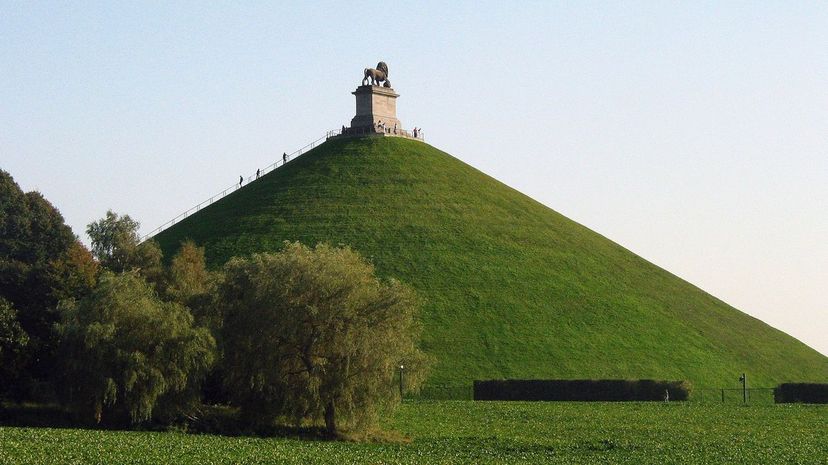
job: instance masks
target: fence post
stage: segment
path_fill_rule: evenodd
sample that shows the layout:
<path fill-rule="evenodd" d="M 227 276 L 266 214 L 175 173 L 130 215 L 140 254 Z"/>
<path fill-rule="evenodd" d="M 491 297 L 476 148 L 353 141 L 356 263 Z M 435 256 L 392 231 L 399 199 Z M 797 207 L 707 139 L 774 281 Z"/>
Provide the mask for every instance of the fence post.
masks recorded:
<path fill-rule="evenodd" d="M 743 387 L 742 389 L 743 393 L 743 403 L 747 403 L 747 382 L 746 373 L 743 373 L 740 378 L 741 383 L 742 381 Z"/>

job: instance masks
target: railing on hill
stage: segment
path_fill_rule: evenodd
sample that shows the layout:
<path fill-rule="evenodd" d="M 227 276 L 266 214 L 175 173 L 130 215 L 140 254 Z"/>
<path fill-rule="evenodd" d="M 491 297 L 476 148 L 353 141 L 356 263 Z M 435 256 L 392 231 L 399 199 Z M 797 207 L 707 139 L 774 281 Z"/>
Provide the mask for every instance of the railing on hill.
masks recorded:
<path fill-rule="evenodd" d="M 244 183 L 235 183 L 207 199 L 183 212 L 141 237 L 142 242 L 154 236 L 164 230 L 181 221 L 201 209 L 206 207 L 231 193 L 256 180 L 263 175 L 284 165 L 290 161 L 314 148 L 331 137 L 338 134 L 338 130 L 334 131 L 328 131 L 325 136 L 318 139 L 289 154 L 285 153 L 282 157 L 273 163 L 244 179 Z"/>
<path fill-rule="evenodd" d="M 283 158 L 278 160 L 246 178 L 242 178 L 245 182 L 235 183 L 207 199 L 185 211 L 141 237 L 142 242 L 181 221 L 199 210 L 208 206 L 231 193 L 256 180 L 263 175 L 284 165 L 289 161 L 309 151 L 330 138 L 340 136 L 358 136 L 376 134 L 383 134 L 414 139 L 424 141 L 421 130 L 415 138 L 408 130 L 385 128 L 343 128 L 346 130 L 327 130 L 326 135 L 289 154 L 285 153 Z"/>
<path fill-rule="evenodd" d="M 332 137 L 341 135 L 347 137 L 370 135 L 383 135 L 407 138 L 421 141 L 425 141 L 422 130 L 412 131 L 404 130 L 406 129 L 380 126 L 382 127 L 369 127 L 355 127 L 357 128 L 343 127 L 343 130 L 330 131 Z"/>

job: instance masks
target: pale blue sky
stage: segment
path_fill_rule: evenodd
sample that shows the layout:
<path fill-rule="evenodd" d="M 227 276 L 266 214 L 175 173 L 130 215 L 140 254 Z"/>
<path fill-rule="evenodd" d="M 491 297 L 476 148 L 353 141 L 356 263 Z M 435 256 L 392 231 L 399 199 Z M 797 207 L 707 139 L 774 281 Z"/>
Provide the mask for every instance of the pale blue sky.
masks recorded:
<path fill-rule="evenodd" d="M 469 2 L 368 3 L 94 2 L 63 3 L 5 2 L 0 2 L 0 164 L 27 190 L 38 189 L 60 209 L 77 234 L 109 208 L 138 218 L 146 232 L 246 174 L 350 121 L 355 107 L 352 94 L 364 68 L 386 60 L 398 99 L 398 115 L 405 126 L 422 126 L 429 142 L 738 307 L 828 354 L 828 2 L 547 2 L 514 4 Z"/>

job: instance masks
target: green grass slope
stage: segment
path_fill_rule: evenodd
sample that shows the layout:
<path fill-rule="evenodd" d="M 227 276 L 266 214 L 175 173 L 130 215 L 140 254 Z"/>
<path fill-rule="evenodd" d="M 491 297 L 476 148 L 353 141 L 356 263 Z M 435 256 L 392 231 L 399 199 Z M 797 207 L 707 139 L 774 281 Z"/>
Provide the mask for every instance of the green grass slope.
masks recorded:
<path fill-rule="evenodd" d="M 424 299 L 424 348 L 438 359 L 430 383 L 457 385 L 484 378 L 639 378 L 689 379 L 697 386 L 737 385 L 738 374 L 745 371 L 754 387 L 789 380 L 828 380 L 828 359 L 795 339 L 739 311 L 594 232 L 429 145 L 401 138 L 332 140 L 193 215 L 155 237 L 168 257 L 188 238 L 205 247 L 209 265 L 217 267 L 233 256 L 280 249 L 284 240 L 350 245 L 371 260 L 381 276 L 395 277 L 415 288 Z"/>

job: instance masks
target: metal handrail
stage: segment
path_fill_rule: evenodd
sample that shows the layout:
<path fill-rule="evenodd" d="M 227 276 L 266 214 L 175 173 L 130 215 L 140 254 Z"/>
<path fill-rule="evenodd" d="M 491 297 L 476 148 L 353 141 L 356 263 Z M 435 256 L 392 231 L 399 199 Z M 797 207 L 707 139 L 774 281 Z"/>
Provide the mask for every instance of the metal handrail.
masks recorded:
<path fill-rule="evenodd" d="M 224 197 L 228 194 L 243 187 L 240 183 L 235 183 L 194 206 L 188 209 L 141 237 L 141 243 L 186 218 L 192 214 Z M 287 155 L 285 159 L 279 159 L 263 169 L 259 170 L 259 177 L 279 167 L 283 166 L 290 160 L 303 154 L 312 149 L 332 136 L 333 131 L 329 131 L 326 135 L 302 147 Z M 245 178 L 245 183 L 247 184 L 258 179 L 255 173 Z"/>
<path fill-rule="evenodd" d="M 285 165 L 288 161 L 303 154 L 316 147 L 319 143 L 340 135 L 351 136 L 374 134 L 383 134 L 380 129 L 370 128 L 346 128 L 345 134 L 340 130 L 333 130 L 327 131 L 325 136 L 318 139 L 287 155 L 286 159 L 279 159 L 278 160 L 259 171 L 258 176 L 260 177 L 267 173 Z M 152 237 L 186 218 L 192 214 L 222 198 L 228 194 L 243 187 L 241 183 L 235 183 L 216 194 L 190 208 L 141 237 L 140 241 L 142 242 Z M 414 139 L 424 141 L 421 132 L 416 139 L 407 131 L 400 129 L 396 131 L 390 130 L 386 128 L 385 134 L 396 136 L 400 136 Z M 255 173 L 245 179 L 246 184 L 259 179 Z"/>
<path fill-rule="evenodd" d="M 340 130 L 329 131 L 330 137 L 338 136 L 341 135 L 347 137 L 369 135 L 383 135 L 401 137 L 426 142 L 421 130 L 415 138 L 412 131 L 411 131 L 400 128 L 386 127 L 378 128 L 380 127 L 367 126 L 369 127 L 344 128 L 344 132 Z"/>

